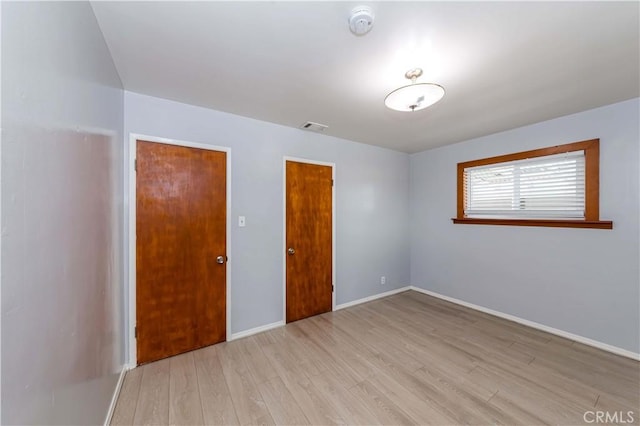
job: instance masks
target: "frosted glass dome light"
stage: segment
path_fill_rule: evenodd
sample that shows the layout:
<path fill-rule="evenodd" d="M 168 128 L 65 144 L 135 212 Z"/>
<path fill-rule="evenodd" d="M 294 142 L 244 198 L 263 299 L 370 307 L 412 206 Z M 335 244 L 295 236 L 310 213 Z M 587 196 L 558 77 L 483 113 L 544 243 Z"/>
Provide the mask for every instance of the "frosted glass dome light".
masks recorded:
<path fill-rule="evenodd" d="M 421 76 L 423 72 L 420 68 L 409 70 L 404 76 L 412 82 L 410 85 L 404 86 L 394 90 L 386 96 L 385 101 L 386 107 L 397 111 L 410 112 L 421 110 L 430 106 L 441 100 L 445 93 L 444 87 L 434 83 L 416 83 L 416 79 Z"/>

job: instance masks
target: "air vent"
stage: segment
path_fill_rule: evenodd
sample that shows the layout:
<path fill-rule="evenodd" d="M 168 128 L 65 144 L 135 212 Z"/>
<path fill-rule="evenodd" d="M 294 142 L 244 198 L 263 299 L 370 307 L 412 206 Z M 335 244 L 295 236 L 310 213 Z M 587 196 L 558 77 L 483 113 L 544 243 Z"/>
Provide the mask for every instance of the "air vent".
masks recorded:
<path fill-rule="evenodd" d="M 328 126 L 323 124 L 307 121 L 309 122 L 307 122 L 300 126 L 301 129 L 315 132 L 322 133 L 328 128 Z"/>

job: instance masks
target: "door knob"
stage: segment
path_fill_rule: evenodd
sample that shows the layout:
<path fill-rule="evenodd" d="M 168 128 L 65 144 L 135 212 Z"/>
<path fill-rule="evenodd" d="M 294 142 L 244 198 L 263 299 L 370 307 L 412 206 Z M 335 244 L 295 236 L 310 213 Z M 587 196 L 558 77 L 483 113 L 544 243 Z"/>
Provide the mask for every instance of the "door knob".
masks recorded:
<path fill-rule="evenodd" d="M 216 258 L 216 262 L 219 264 L 223 264 L 225 261 L 225 260 L 224 256 L 219 256 Z"/>
<path fill-rule="evenodd" d="M 295 249 L 291 247 L 289 248 L 288 248 L 287 252 L 290 256 L 291 255 L 295 254 Z"/>

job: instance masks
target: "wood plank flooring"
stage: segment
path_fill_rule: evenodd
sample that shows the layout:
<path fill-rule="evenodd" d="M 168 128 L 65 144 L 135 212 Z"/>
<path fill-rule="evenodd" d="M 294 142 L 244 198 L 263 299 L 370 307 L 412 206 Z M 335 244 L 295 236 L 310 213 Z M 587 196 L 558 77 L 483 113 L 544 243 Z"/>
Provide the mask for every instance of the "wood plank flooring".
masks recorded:
<path fill-rule="evenodd" d="M 640 424 L 640 363 L 635 361 L 412 291 L 292 323 L 283 327 L 235 341 L 223 343 L 139 367 L 127 373 L 112 419 L 112 425 L 149 424 L 291 424 L 391 424 L 395 425 L 438 424 L 585 424 L 584 412 L 606 411 L 617 417 L 619 423 Z M 587 420 L 595 420 L 595 414 L 587 414 Z"/>

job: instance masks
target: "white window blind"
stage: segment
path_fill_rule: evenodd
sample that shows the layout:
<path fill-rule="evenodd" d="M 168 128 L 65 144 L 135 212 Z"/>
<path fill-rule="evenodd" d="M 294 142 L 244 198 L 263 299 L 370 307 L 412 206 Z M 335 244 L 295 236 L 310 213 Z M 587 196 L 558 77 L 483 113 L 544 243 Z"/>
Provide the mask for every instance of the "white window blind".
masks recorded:
<path fill-rule="evenodd" d="M 465 191 L 465 213 L 466 217 L 489 218 L 550 218 L 585 219 L 585 151 L 573 151 L 567 153 L 466 168 L 464 169 Z"/>

